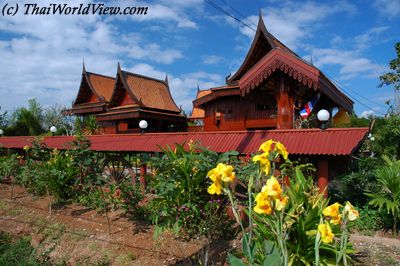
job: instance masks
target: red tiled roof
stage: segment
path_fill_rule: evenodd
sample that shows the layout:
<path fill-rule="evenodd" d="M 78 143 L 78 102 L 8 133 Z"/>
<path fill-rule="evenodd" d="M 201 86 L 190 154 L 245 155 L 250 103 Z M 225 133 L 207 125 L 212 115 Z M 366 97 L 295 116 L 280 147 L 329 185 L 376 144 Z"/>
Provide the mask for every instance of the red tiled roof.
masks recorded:
<path fill-rule="evenodd" d="M 0 137 L 0 148 L 21 148 L 21 149 L 26 146 L 31 146 L 32 141 L 36 138 L 35 137 L 29 136 L 16 136 L 14 137 Z"/>
<path fill-rule="evenodd" d="M 115 78 L 105 76 L 94 73 L 87 72 L 91 85 L 98 95 L 104 97 L 105 101 L 109 102 L 111 98 L 113 91 L 115 83 Z"/>
<path fill-rule="evenodd" d="M 137 134 L 117 135 L 105 135 L 87 136 L 91 143 L 91 149 L 98 151 L 123 151 L 146 152 L 153 152 L 160 151 L 160 146 L 164 147 L 167 145 L 174 147 L 176 143 L 182 144 L 191 140 L 199 142 L 203 146 L 217 152 L 223 152 L 235 150 L 243 154 L 256 153 L 263 142 L 270 139 L 281 142 L 286 146 L 289 153 L 301 155 L 350 155 L 358 148 L 368 133 L 368 128 L 334 128 L 325 130 L 315 129 L 283 130 L 224 132 L 190 132 L 168 133 L 146 133 L 142 135 Z M 58 137 L 45 137 L 45 143 L 52 148 L 65 149 L 73 137 L 56 136 Z M 21 148 L 26 145 L 26 137 L 14 137 L 16 140 L 12 141 L 13 137 L 3 137 L 0 141 L 6 148 Z M 24 142 L 21 145 L 18 141 Z"/>
<path fill-rule="evenodd" d="M 136 74 L 123 71 L 126 81 L 131 91 L 136 98 L 141 101 L 144 106 L 150 108 L 154 108 L 163 110 L 167 110 L 177 112 L 181 112 L 177 106 L 171 96 L 168 85 L 166 82 L 143 76 Z"/>
<path fill-rule="evenodd" d="M 193 105 L 194 107 L 198 107 L 208 102 L 216 99 L 220 97 L 222 97 L 240 95 L 240 87 L 236 86 L 220 86 L 222 87 L 218 87 L 209 89 L 209 92 L 195 98 L 197 99 L 193 100 Z"/>
<path fill-rule="evenodd" d="M 203 119 L 205 116 L 205 111 L 203 109 L 194 106 L 192 110 L 191 119 Z M 208 90 L 200 90 L 197 92 L 196 99 L 198 99 L 211 93 L 211 89 L 206 89 Z"/>

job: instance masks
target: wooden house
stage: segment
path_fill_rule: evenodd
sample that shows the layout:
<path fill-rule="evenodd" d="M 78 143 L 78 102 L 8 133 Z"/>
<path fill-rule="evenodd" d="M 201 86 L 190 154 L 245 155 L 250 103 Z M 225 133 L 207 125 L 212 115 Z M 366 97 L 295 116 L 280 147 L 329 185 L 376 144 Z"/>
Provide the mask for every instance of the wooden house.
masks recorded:
<path fill-rule="evenodd" d="M 108 77 L 88 72 L 83 68 L 81 84 L 79 90 L 78 95 L 72 106 L 71 113 L 75 115 L 85 116 L 91 114 L 95 115 L 102 132 L 106 134 L 131 133 L 136 133 L 140 131 L 138 126 L 140 120 L 146 120 L 148 124 L 147 132 L 162 132 L 187 131 L 187 118 L 183 115 L 171 96 L 168 79 L 160 80 L 121 70 L 119 63 L 116 78 Z"/>
<path fill-rule="evenodd" d="M 195 117 L 204 121 L 204 131 L 228 131 L 266 129 L 295 129 L 301 120 L 299 112 L 308 102 L 313 101 L 317 104 L 313 110 L 326 109 L 331 113 L 334 108 L 352 113 L 353 102 L 345 95 L 317 68 L 297 55 L 271 34 L 266 28 L 260 15 L 256 33 L 250 48 L 242 64 L 234 75 L 226 77 L 226 85 L 199 92 L 193 103 L 193 114 L 200 114 L 199 109 L 203 110 L 204 117 Z"/>

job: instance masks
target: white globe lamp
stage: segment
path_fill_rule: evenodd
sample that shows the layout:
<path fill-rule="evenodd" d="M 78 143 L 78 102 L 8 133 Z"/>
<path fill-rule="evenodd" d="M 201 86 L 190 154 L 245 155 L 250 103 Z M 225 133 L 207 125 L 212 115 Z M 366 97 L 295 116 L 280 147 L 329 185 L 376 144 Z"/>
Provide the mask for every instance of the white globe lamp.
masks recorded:
<path fill-rule="evenodd" d="M 4 130 L 0 129 L 0 136 L 2 136 L 4 132 L 2 131 Z"/>
<path fill-rule="evenodd" d="M 326 110 L 325 109 L 321 109 L 317 114 L 317 119 L 322 123 L 321 128 L 322 129 L 326 129 L 327 127 L 327 121 L 328 121 L 330 117 L 330 113 Z"/>
<path fill-rule="evenodd" d="M 57 128 L 55 126 L 51 126 L 50 128 L 50 132 L 53 134 L 57 132 Z"/>
<path fill-rule="evenodd" d="M 148 122 L 146 120 L 142 120 L 139 122 L 139 126 L 141 134 L 143 134 L 145 129 L 148 127 Z"/>

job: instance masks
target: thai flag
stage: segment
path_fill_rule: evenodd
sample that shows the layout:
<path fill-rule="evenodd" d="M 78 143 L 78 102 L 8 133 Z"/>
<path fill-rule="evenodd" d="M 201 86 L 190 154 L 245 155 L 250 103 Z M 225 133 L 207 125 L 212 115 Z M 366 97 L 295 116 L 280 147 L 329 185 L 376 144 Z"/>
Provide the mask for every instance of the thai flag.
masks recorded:
<path fill-rule="evenodd" d="M 307 119 L 308 117 L 311 113 L 318 100 L 319 100 L 320 94 L 318 94 L 310 101 L 306 104 L 305 105 L 304 109 L 300 110 L 300 115 L 303 119 Z"/>

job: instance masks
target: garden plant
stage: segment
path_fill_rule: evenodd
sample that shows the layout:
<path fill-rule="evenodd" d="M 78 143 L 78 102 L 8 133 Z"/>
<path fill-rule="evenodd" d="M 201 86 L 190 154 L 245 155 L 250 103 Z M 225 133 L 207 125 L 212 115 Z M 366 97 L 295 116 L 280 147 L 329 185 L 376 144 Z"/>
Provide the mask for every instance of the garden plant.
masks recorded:
<path fill-rule="evenodd" d="M 348 256 L 352 251 L 348 243 L 348 222 L 357 219 L 359 214 L 349 202 L 344 207 L 338 203 L 328 206 L 328 201 L 314 184 L 312 178 L 304 176 L 301 170 L 302 166 L 295 167 L 294 176 L 290 177 L 277 173 L 277 165 L 283 160 L 288 160 L 288 153 L 282 143 L 269 140 L 260 146 L 261 154 L 253 156 L 252 161 L 260 166 L 256 171 L 247 173 L 248 177 L 247 190 L 248 199 L 247 204 L 248 228 L 244 227 L 244 223 L 239 214 L 238 201 L 229 185 L 237 178 L 233 166 L 220 163 L 213 169 L 208 172 L 208 176 L 212 182 L 208 189 L 208 194 L 223 194 L 227 195 L 231 203 L 234 215 L 242 230 L 242 248 L 240 254 L 229 254 L 228 258 L 231 265 L 311 265 L 348 263 Z"/>

